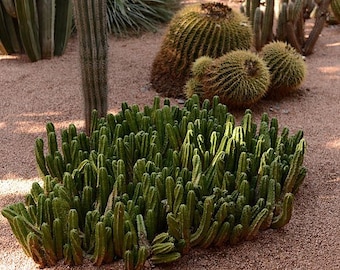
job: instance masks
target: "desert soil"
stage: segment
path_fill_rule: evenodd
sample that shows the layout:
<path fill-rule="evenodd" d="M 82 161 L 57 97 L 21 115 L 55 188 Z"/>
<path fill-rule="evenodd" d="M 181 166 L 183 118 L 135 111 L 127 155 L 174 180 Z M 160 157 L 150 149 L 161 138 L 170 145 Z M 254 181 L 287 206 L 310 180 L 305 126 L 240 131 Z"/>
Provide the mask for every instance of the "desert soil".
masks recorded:
<path fill-rule="evenodd" d="M 263 100 L 251 108 L 258 122 L 262 112 L 268 112 L 270 117 L 277 117 L 281 127 L 287 126 L 293 134 L 299 129 L 303 130 L 308 146 L 305 158 L 308 174 L 296 198 L 294 211 L 290 223 L 281 230 L 268 230 L 261 232 L 256 240 L 242 243 L 233 247 L 227 246 L 220 249 L 194 250 L 176 263 L 157 269 L 321 269 L 340 269 L 340 116 L 340 26 L 331 26 L 324 29 L 316 45 L 314 53 L 306 58 L 308 69 L 308 75 L 301 89 L 293 95 L 279 101 Z M 34 158 L 34 143 L 37 136 L 46 139 L 45 124 L 51 120 L 59 131 L 74 122 L 79 129 L 83 129 L 83 105 L 77 43 L 76 37 L 72 37 L 65 54 L 61 57 L 32 63 L 24 56 L 0 56 L 0 201 L 0 208 L 23 200 L 25 194 L 29 192 L 32 182 L 39 181 Z M 110 38 L 109 43 L 109 111 L 114 114 L 120 110 L 120 104 L 125 101 L 142 106 L 151 104 L 156 93 L 149 84 L 149 74 L 151 65 L 155 55 L 159 49 L 165 28 L 161 28 L 158 33 L 147 33 L 138 38 L 120 39 Z M 7 220 L 0 214 L 0 269 L 37 269 L 35 263 L 25 255 L 12 233 Z M 123 269 L 122 262 L 101 267 L 101 269 Z M 89 264 L 75 269 L 96 269 Z M 239 120 L 243 112 L 232 111 Z M 70 269 L 66 266 L 60 265 L 52 269 Z M 177 105 L 179 101 L 171 99 L 172 104 Z"/>

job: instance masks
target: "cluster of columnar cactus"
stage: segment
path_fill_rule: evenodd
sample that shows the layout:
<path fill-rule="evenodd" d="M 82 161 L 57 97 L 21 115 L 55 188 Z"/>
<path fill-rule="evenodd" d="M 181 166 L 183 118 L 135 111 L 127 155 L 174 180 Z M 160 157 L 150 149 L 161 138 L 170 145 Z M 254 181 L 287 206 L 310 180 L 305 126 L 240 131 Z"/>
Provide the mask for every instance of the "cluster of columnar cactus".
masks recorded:
<path fill-rule="evenodd" d="M 278 121 L 274 118 L 270 120 L 267 114 L 263 114 L 259 127 L 254 123 L 251 111 L 247 109 L 239 126 L 233 117 L 216 97 L 211 102 L 206 100 L 201 104 L 196 94 L 182 108 L 171 106 L 168 99 L 161 107 L 159 98 L 155 98 L 153 106 L 145 106 L 142 112 L 138 106 L 123 103 L 121 112 L 100 119 L 94 111 L 90 137 L 77 130 L 72 123 L 68 129 L 62 131 L 59 145 L 53 124 L 47 123 L 48 150 L 46 150 L 42 139 L 37 139 L 35 149 L 37 163 L 43 179 L 43 187 L 35 182 L 24 203 L 17 203 L 3 208 L 2 213 L 8 220 L 16 237 L 27 255 L 32 257 L 41 267 L 52 266 L 63 258 L 66 265 L 81 265 L 84 259 L 90 257 L 94 265 L 100 265 L 124 258 L 126 269 L 142 269 L 147 259 L 153 264 L 173 262 L 195 247 L 204 248 L 229 244 L 234 245 L 240 241 L 254 239 L 260 230 L 283 227 L 291 218 L 294 196 L 304 179 L 306 172 L 303 161 L 306 146 L 302 130 L 291 136 L 287 127 L 279 133 Z"/>
<path fill-rule="evenodd" d="M 0 39 L 5 49 L 8 54 L 17 53 L 21 53 L 23 48 L 31 61 L 36 61 L 42 59 L 51 58 L 55 55 L 62 55 L 66 47 L 67 42 L 71 33 L 72 21 L 72 0 L 29 1 L 25 0 L 7 0 L 0 2 Z"/>
<path fill-rule="evenodd" d="M 241 7 L 241 11 L 248 16 L 253 26 L 255 48 L 260 51 L 263 46 L 271 41 L 278 40 L 287 42 L 291 45 L 300 53 L 306 55 L 313 53 L 314 46 L 322 30 L 329 12 L 328 9 L 331 0 L 322 0 L 318 1 L 308 0 L 289 0 L 285 1 L 273 0 L 267 0 L 263 2 L 258 0 L 246 0 Z M 310 18 L 310 14 L 316 7 L 317 5 L 316 19 L 312 29 L 309 33 L 306 33 L 305 26 L 306 19 Z M 274 31 L 274 26 L 276 26 Z"/>
<path fill-rule="evenodd" d="M 166 33 L 160 49 L 153 62 L 151 74 L 151 81 L 155 90 L 169 97 L 176 97 L 183 96 L 183 88 L 190 74 L 190 65 L 198 58 L 205 55 L 214 58 L 220 57 L 227 52 L 236 49 L 249 49 L 252 43 L 252 32 L 250 24 L 246 16 L 236 11 L 221 3 L 206 3 L 201 5 L 191 5 L 183 9 L 176 14 L 172 20 Z"/>

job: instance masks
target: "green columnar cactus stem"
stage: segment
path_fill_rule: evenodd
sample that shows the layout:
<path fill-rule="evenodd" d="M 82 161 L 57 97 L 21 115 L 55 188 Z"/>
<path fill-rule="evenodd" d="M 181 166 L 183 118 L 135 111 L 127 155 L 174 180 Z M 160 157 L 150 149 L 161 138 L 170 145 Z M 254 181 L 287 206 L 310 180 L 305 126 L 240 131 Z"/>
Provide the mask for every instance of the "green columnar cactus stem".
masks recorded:
<path fill-rule="evenodd" d="M 284 226 L 290 221 L 293 209 L 293 207 L 294 195 L 291 193 L 286 193 L 284 197 L 281 212 L 279 215 L 274 217 L 272 222 L 271 227 L 275 229 L 280 228 Z"/>
<path fill-rule="evenodd" d="M 263 18 L 261 36 L 261 40 L 262 46 L 263 46 L 269 42 L 272 41 L 273 37 L 272 26 L 273 26 L 274 10 L 274 0 L 266 0 L 266 6 Z"/>
<path fill-rule="evenodd" d="M 204 200 L 204 205 L 202 218 L 198 228 L 197 229 L 192 235 L 190 241 L 190 245 L 193 246 L 199 245 L 203 240 L 205 238 L 206 234 L 209 229 L 211 221 L 211 218 L 213 214 L 213 202 L 212 198 L 208 197 Z"/>
<path fill-rule="evenodd" d="M 277 40 L 282 41 L 286 41 L 287 39 L 287 25 L 286 27 L 287 21 L 287 3 L 283 2 L 282 4 L 281 2 L 280 11 L 278 17 L 277 27 L 276 32 L 276 36 Z"/>
<path fill-rule="evenodd" d="M 34 261 L 42 268 L 44 268 L 46 265 L 46 258 L 45 258 L 43 253 L 42 252 L 40 240 L 37 235 L 32 232 L 29 232 L 27 236 L 27 245 L 30 252 L 30 254 Z"/>
<path fill-rule="evenodd" d="M 300 53 L 302 52 L 302 48 L 300 47 L 304 44 L 301 44 L 296 33 L 298 26 L 297 28 L 297 23 L 299 16 L 302 12 L 302 8 L 301 3 L 304 2 L 300 0 L 295 2 L 290 2 L 287 7 L 287 21 L 286 25 L 287 29 L 287 40 L 292 47 L 293 47 Z"/>
<path fill-rule="evenodd" d="M 283 189 L 282 187 L 283 194 L 292 192 L 294 188 L 296 182 L 299 176 L 301 166 L 302 166 L 305 149 L 306 145 L 304 139 L 302 139 L 297 146 L 293 157 L 291 162 L 288 174 L 284 182 Z M 303 173 L 302 177 L 305 174 Z"/>
<path fill-rule="evenodd" d="M 255 238 L 258 233 L 261 226 L 267 217 L 269 213 L 269 211 L 267 208 L 263 208 L 256 216 L 253 220 L 248 229 L 247 235 L 246 236 L 246 240 L 251 240 Z"/>
<path fill-rule="evenodd" d="M 144 265 L 149 255 L 149 252 L 147 247 L 145 246 L 140 246 L 138 250 L 137 257 L 137 261 L 135 267 L 136 270 L 140 270 L 144 269 Z"/>
<path fill-rule="evenodd" d="M 124 261 L 125 269 L 128 270 L 134 270 L 134 255 L 132 251 L 131 250 L 127 250 L 124 254 Z"/>
<path fill-rule="evenodd" d="M 107 245 L 107 251 L 104 258 L 104 263 L 112 263 L 114 259 L 115 254 L 114 253 L 114 244 L 112 240 L 113 231 L 111 227 L 106 227 L 105 229 L 106 233 Z"/>
<path fill-rule="evenodd" d="M 72 29 L 73 9 L 72 1 L 70 0 L 55 0 L 56 2 L 55 20 L 54 43 L 54 55 L 61 56 L 64 52 L 65 51 L 68 40 L 71 34 Z"/>
<path fill-rule="evenodd" d="M 0 5 L 0 38 L 2 46 L 0 46 L 4 51 L 3 53 L 11 54 L 14 53 L 20 53 L 21 51 L 21 43 L 20 39 L 18 26 L 15 20 L 6 10 L 5 6 L 5 2 L 10 2 L 8 1 L 2 1 Z"/>
<path fill-rule="evenodd" d="M 42 245 L 45 251 L 46 257 L 46 259 L 48 263 L 48 265 L 54 266 L 57 262 L 57 256 L 56 256 L 54 244 L 51 231 L 50 229 L 50 225 L 46 223 L 43 223 L 41 227 L 42 235 Z"/>
<path fill-rule="evenodd" d="M 98 206 L 100 212 L 103 213 L 104 213 L 105 209 L 106 209 L 107 203 L 110 193 L 111 189 L 110 188 L 109 182 L 107 169 L 104 167 L 100 167 L 98 171 L 98 184 L 99 192 L 98 197 L 99 195 L 98 201 L 99 205 Z"/>
<path fill-rule="evenodd" d="M 160 92 L 168 96 L 174 97 L 183 95 L 183 87 L 189 76 L 191 63 L 201 56 L 205 55 L 216 58 L 233 49 L 250 49 L 252 35 L 249 23 L 245 17 L 227 6 L 220 3 L 209 3 L 199 6 L 195 5 L 189 6 L 176 14 L 170 24 L 168 31 L 165 36 L 160 50 L 153 63 L 151 75 L 151 81 L 156 91 Z"/>
<path fill-rule="evenodd" d="M 37 7 L 39 26 L 39 35 L 41 50 L 41 57 L 44 59 L 51 59 L 54 54 L 54 49 L 55 43 L 54 45 L 55 16 L 56 4 L 55 0 L 36 0 Z"/>
<path fill-rule="evenodd" d="M 63 229 L 63 225 L 61 219 L 57 218 L 53 220 L 53 228 L 52 226 L 53 231 L 54 239 L 53 237 L 54 243 L 54 245 L 57 258 L 59 260 L 63 258 L 63 241 L 66 240 L 64 236 Z"/>
<path fill-rule="evenodd" d="M 206 238 L 204 239 L 200 245 L 200 247 L 204 248 L 208 248 L 213 242 L 215 238 L 218 233 L 220 227 L 220 223 L 218 221 L 214 221 L 210 227 L 206 234 Z"/>
<path fill-rule="evenodd" d="M 29 57 L 32 62 L 37 61 L 41 59 L 41 49 L 39 41 L 39 27 L 36 2 L 35 1 L 19 0 L 15 0 L 16 12 L 18 20 L 21 39 L 24 48 L 26 53 Z"/>
<path fill-rule="evenodd" d="M 98 222 L 95 227 L 95 248 L 94 253 L 92 258 L 94 265 L 98 266 L 102 265 L 106 252 L 106 237 L 105 224 L 102 222 Z"/>
<path fill-rule="evenodd" d="M 240 242 L 243 232 L 243 228 L 242 224 L 237 224 L 232 230 L 231 235 L 229 240 L 231 245 L 235 245 Z"/>
<path fill-rule="evenodd" d="M 84 0 L 82 1 L 73 1 L 75 16 L 75 20 L 79 35 L 80 59 L 81 64 L 82 84 L 83 91 L 85 102 L 85 119 L 86 131 L 89 135 L 91 126 L 91 118 L 92 110 L 96 109 L 99 116 L 105 116 L 107 112 L 107 62 L 107 44 L 106 13 L 107 1 L 103 0 Z"/>
<path fill-rule="evenodd" d="M 70 248 L 72 256 L 73 264 L 76 265 L 81 265 L 83 262 L 83 254 L 81 244 L 81 239 L 79 233 L 80 232 L 76 229 L 72 229 L 69 233 L 69 236 Z"/>

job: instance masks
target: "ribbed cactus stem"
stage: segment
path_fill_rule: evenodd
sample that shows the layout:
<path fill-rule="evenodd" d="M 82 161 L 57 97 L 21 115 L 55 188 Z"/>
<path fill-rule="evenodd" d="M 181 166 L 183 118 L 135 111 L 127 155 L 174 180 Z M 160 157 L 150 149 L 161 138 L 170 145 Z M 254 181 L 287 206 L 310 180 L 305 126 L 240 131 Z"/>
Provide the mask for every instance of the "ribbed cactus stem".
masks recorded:
<path fill-rule="evenodd" d="M 37 61 L 41 59 L 41 49 L 39 39 L 39 27 L 37 7 L 35 1 L 19 0 L 15 0 L 15 4 L 16 8 L 19 27 L 22 43 L 26 53 L 32 62 Z"/>
<path fill-rule="evenodd" d="M 54 34 L 55 26 L 54 28 L 55 20 L 55 16 L 56 4 L 55 0 L 40 0 L 36 1 L 39 21 L 39 34 L 41 49 L 41 55 L 43 59 L 49 59 L 53 57 L 54 53 Z"/>
<path fill-rule="evenodd" d="M 107 67 L 108 63 L 107 56 L 107 41 L 106 14 L 107 0 L 79 0 L 73 1 L 77 30 L 78 28 L 80 61 L 82 81 L 82 85 L 85 103 L 85 121 L 86 131 L 89 135 L 91 124 L 91 113 L 95 108 L 98 112 L 98 116 L 105 116 L 107 112 L 107 90 L 108 86 L 107 81 Z"/>
<path fill-rule="evenodd" d="M 0 41 L 1 39 L 0 46 L 0 50 L 4 53 L 10 54 L 15 53 L 21 53 L 22 47 L 20 40 L 20 37 L 18 33 L 18 26 L 15 20 L 12 15 L 16 16 L 16 12 L 13 0 L 0 2 Z"/>
<path fill-rule="evenodd" d="M 262 28 L 262 33 L 261 38 L 262 42 L 262 46 L 271 41 L 272 41 L 273 37 L 273 30 L 274 10 L 274 0 L 266 0 L 266 6 L 263 19 Z"/>
<path fill-rule="evenodd" d="M 72 0 L 55 0 L 56 4 L 55 19 L 54 45 L 54 54 L 58 56 L 61 56 L 64 52 L 65 51 L 68 40 L 71 34 L 72 29 L 73 9 Z"/>
<path fill-rule="evenodd" d="M 253 25 L 254 37 L 255 49 L 258 51 L 260 51 L 262 47 L 262 31 L 263 17 L 263 13 L 260 7 L 257 7 L 254 14 L 254 21 Z M 249 1 L 251 0 L 247 0 Z"/>

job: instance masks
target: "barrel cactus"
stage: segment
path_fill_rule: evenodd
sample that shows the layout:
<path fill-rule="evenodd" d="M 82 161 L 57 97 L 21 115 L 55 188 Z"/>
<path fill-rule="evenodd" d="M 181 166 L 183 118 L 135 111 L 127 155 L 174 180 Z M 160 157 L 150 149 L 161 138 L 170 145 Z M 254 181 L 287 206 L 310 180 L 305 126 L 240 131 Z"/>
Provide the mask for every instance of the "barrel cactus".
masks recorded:
<path fill-rule="evenodd" d="M 340 1 L 338 0 L 331 0 L 331 8 L 333 12 L 334 17 L 336 18 L 339 23 L 340 21 Z"/>
<path fill-rule="evenodd" d="M 259 56 L 249 51 L 237 50 L 228 53 L 225 55 L 212 61 L 209 66 L 204 66 L 204 71 L 202 76 L 195 76 L 186 83 L 185 92 L 189 97 L 191 93 L 200 94 L 203 99 L 207 98 L 211 100 L 215 95 L 219 96 L 222 103 L 232 107 L 246 107 L 252 105 L 264 96 L 268 89 L 270 82 L 270 73 L 264 61 Z M 207 62 L 202 62 L 200 58 L 198 58 L 193 65 L 193 75 L 198 68 L 200 63 L 204 64 Z M 201 83 L 196 85 L 196 89 L 193 89 L 194 85 L 190 84 L 191 80 L 195 80 Z"/>
<path fill-rule="evenodd" d="M 160 49 L 153 62 L 151 74 L 151 81 L 156 91 L 170 97 L 178 97 L 183 96 L 183 87 L 189 77 L 191 64 L 198 58 L 204 55 L 216 58 L 221 56 L 227 52 L 237 49 L 249 49 L 252 43 L 252 32 L 250 24 L 245 16 L 233 10 L 226 5 L 219 3 L 207 3 L 205 4 L 188 6 L 176 14 L 170 23 L 168 30 L 164 38 Z"/>
<path fill-rule="evenodd" d="M 290 45 L 284 42 L 277 41 L 268 44 L 263 47 L 262 52 L 262 59 L 266 62 L 271 74 L 271 84 L 268 91 L 268 96 L 273 98 L 278 97 L 282 97 L 296 90 L 301 85 L 305 78 L 306 74 L 306 65 L 301 55 Z"/>

